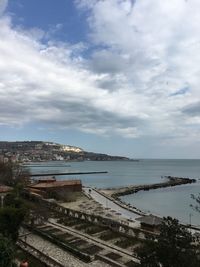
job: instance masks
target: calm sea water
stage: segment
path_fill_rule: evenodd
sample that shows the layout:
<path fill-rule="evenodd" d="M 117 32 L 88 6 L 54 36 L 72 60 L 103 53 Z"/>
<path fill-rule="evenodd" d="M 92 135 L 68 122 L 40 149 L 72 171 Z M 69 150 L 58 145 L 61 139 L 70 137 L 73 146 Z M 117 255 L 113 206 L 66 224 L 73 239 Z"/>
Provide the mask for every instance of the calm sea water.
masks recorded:
<path fill-rule="evenodd" d="M 162 182 L 161 176 L 169 175 L 173 176 L 188 177 L 198 179 L 200 178 L 200 160 L 140 160 L 139 162 L 129 161 L 117 161 L 97 162 L 89 161 L 64 163 L 56 162 L 42 163 L 42 167 L 32 167 L 30 172 L 35 173 L 85 172 L 94 171 L 108 171 L 107 174 L 78 175 L 68 176 L 57 176 L 56 179 L 81 179 L 84 185 L 100 188 L 117 187 L 135 184 L 144 184 L 149 183 Z M 200 225 L 200 215 L 189 206 L 196 203 L 191 198 L 191 194 L 199 195 L 200 189 L 200 179 L 196 184 L 179 186 L 170 188 L 153 190 L 144 192 L 142 191 L 135 194 L 122 197 L 123 200 L 136 206 L 141 209 L 164 216 L 169 215 L 175 217 L 184 222 L 189 223 L 191 217 L 192 224 Z"/>

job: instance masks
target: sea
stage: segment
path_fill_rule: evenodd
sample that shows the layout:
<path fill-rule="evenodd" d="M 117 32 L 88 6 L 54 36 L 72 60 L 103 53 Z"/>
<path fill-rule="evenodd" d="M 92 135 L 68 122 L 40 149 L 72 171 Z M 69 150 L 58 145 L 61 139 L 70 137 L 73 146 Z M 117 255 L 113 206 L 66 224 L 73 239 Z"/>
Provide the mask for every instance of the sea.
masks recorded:
<path fill-rule="evenodd" d="M 84 186 L 90 186 L 96 188 L 115 188 L 130 185 L 150 184 L 153 183 L 162 182 L 165 176 L 189 177 L 198 180 L 195 184 L 184 185 L 147 191 L 141 191 L 137 193 L 121 197 L 122 201 L 123 201 L 137 207 L 141 210 L 162 216 L 170 216 L 178 219 L 180 222 L 200 226 L 200 214 L 195 209 L 196 201 L 191 196 L 192 194 L 197 197 L 200 192 L 200 160 L 157 159 L 141 159 L 138 161 L 92 161 L 70 162 L 50 162 L 32 163 L 29 167 L 32 174 L 37 173 L 65 173 L 106 171 L 109 173 L 101 174 L 69 175 L 56 176 L 57 180 L 77 179 L 81 179 Z"/>

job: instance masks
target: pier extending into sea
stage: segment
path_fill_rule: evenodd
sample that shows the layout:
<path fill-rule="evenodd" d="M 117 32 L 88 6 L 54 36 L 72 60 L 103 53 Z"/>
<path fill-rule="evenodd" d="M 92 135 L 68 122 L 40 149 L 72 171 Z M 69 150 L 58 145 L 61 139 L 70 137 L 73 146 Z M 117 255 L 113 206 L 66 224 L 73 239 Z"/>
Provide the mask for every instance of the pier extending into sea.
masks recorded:
<path fill-rule="evenodd" d="M 55 176 L 70 175 L 78 175 L 93 174 L 105 174 L 109 172 L 105 171 L 94 171 L 92 172 L 74 172 L 58 173 L 42 173 L 32 174 L 29 176 L 34 177 L 49 176 Z"/>
<path fill-rule="evenodd" d="M 106 190 L 102 190 L 105 192 L 112 196 L 112 197 L 116 199 L 121 196 L 132 194 L 136 193 L 143 190 L 143 191 L 147 191 L 153 189 L 163 188 L 181 185 L 186 184 L 196 183 L 196 179 L 186 178 L 181 177 L 165 176 L 164 178 L 168 179 L 164 182 L 160 183 L 149 184 L 139 185 L 132 185 L 124 187 L 118 188 L 109 188 Z"/>

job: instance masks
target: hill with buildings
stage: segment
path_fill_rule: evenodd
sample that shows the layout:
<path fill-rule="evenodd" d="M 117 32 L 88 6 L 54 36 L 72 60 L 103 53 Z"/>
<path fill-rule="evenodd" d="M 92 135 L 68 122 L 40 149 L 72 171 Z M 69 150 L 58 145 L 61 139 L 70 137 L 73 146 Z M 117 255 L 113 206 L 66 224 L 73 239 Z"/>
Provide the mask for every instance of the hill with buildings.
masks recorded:
<path fill-rule="evenodd" d="M 76 161 L 92 160 L 96 161 L 129 160 L 129 158 L 117 156 L 113 156 L 105 154 L 90 152 L 85 151 L 81 148 L 75 146 L 67 145 L 60 144 L 52 142 L 36 141 L 18 141 L 14 142 L 0 141 L 0 160 L 5 162 L 8 161 L 18 162 L 41 161 L 51 161 L 55 160 Z"/>

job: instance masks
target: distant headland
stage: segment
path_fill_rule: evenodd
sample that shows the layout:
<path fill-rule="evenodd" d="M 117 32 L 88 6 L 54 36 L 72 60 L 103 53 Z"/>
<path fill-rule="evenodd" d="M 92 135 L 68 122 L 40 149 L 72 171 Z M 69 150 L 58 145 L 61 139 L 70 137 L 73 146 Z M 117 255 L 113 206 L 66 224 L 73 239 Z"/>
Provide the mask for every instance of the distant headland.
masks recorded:
<path fill-rule="evenodd" d="M 5 162 L 9 161 L 16 162 L 29 162 L 52 161 L 87 161 L 117 161 L 121 160 L 125 161 L 129 161 L 130 159 L 126 157 L 118 156 L 113 156 L 105 154 L 85 151 L 79 147 L 69 145 L 65 145 L 52 142 L 38 141 L 18 141 L 12 142 L 4 141 L 0 141 L 0 160 Z"/>

